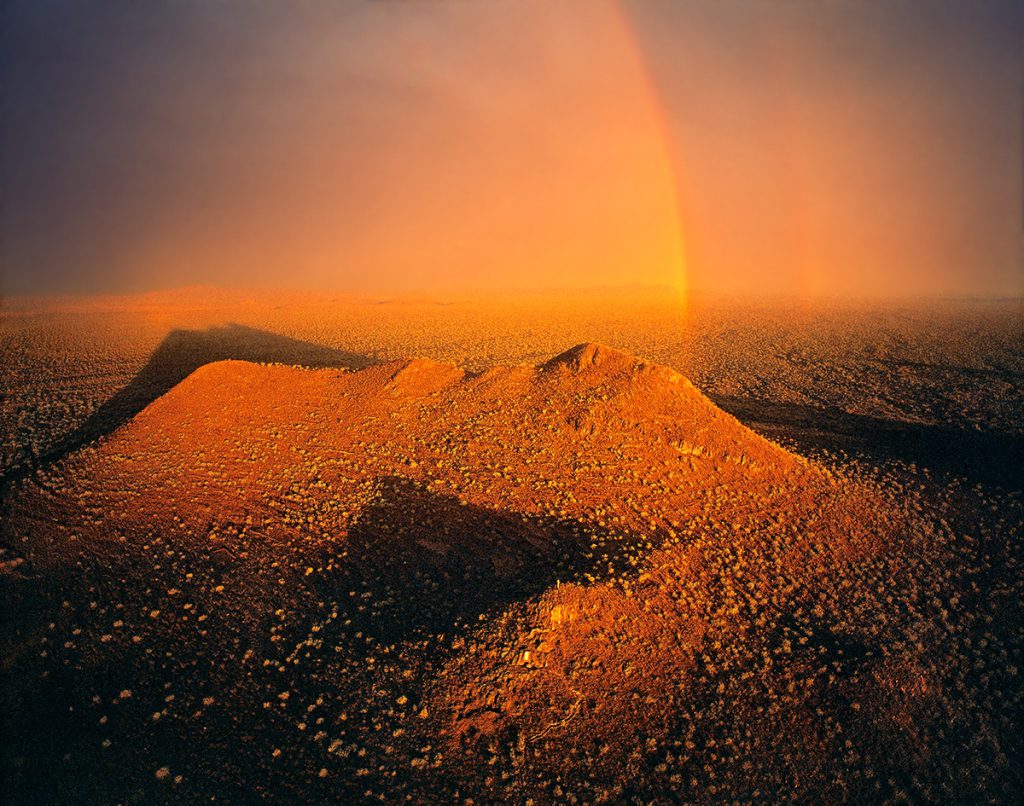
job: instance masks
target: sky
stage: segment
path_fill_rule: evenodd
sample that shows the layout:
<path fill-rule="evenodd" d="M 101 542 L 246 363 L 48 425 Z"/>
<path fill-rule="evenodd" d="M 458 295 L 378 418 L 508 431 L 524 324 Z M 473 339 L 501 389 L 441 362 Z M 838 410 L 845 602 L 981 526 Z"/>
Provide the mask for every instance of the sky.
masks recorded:
<path fill-rule="evenodd" d="M 663 284 L 691 291 L 815 296 L 1022 295 L 1024 291 L 1024 167 L 1022 161 L 1024 10 L 1010 0 L 718 0 L 152 0 L 4 0 L 0 16 L 0 293 L 118 293 L 198 284 L 325 289 L 371 293 L 591 287 L 632 283 Z"/>

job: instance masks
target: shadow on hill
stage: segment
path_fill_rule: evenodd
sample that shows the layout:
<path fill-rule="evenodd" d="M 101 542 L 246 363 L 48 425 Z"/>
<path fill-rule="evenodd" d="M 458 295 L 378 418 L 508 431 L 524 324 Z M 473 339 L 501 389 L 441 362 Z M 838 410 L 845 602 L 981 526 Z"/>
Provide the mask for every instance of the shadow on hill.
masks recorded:
<path fill-rule="evenodd" d="M 822 409 L 796 404 L 784 404 L 739 397 L 712 397 L 714 403 L 753 429 L 772 439 L 790 440 L 803 450 L 838 450 L 874 458 L 895 459 L 925 467 L 935 472 L 956 474 L 972 481 L 995 484 L 1012 489 L 1024 489 L 1024 466 L 1020 458 L 1024 453 L 1024 438 L 1013 434 L 961 430 L 955 428 L 908 423 L 849 413 L 836 408 Z"/>
<path fill-rule="evenodd" d="M 637 558 L 648 537 L 620 535 L 568 518 L 527 516 L 464 504 L 456 497 L 430 491 L 407 479 L 389 476 L 379 481 L 375 502 L 365 508 L 344 539 L 348 557 L 315 584 L 318 596 L 337 601 L 349 600 L 352 592 L 368 604 L 364 612 L 348 612 L 363 632 L 385 642 L 401 641 L 416 633 L 446 633 L 461 623 L 474 623 L 479 614 L 526 599 L 560 582 L 573 582 L 595 577 L 626 576 L 632 574 L 632 559 Z M 325 564 L 337 550 L 332 547 L 324 549 Z"/>
<path fill-rule="evenodd" d="M 405 478 L 388 476 L 377 479 L 373 496 L 344 534 L 301 526 L 288 541 L 246 537 L 229 567 L 217 567 L 206 532 L 174 534 L 174 549 L 154 564 L 148 552 L 152 524 L 122 521 L 125 550 L 111 554 L 68 554 L 65 566 L 36 580 L 20 580 L 9 593 L 13 623 L 33 628 L 20 636 L 26 650 L 0 676 L 0 700 L 6 718 L 0 726 L 0 774 L 6 774 L 9 803 L 104 802 L 165 802 L 166 785 L 153 774 L 162 765 L 182 776 L 175 802 L 194 802 L 215 791 L 245 803 L 269 792 L 293 802 L 359 802 L 368 782 L 364 772 L 392 758 L 397 728 L 408 726 L 394 702 L 420 704 L 449 659 L 480 646 L 465 644 L 481 614 L 498 615 L 561 582 L 624 580 L 636 576 L 636 563 L 669 536 L 625 532 L 567 517 L 545 517 L 471 505 Z M 873 647 L 850 641 L 828 619 L 788 620 L 770 625 L 768 650 L 790 639 L 810 659 L 852 675 Z M 319 714 L 342 714 L 322 727 L 366 752 L 327 753 L 317 728 L 305 731 L 305 723 Z M 187 578 L 189 607 L 204 615 L 203 627 L 169 615 L 171 590 Z M 524 621 L 491 622 L 488 652 L 502 652 L 519 645 L 514 633 Z M 690 705 L 694 714 L 715 706 L 720 675 L 693 689 Z M 144 614 L 111 636 L 105 626 L 115 614 Z M 117 704 L 115 719 L 99 721 L 100 702 Z M 174 710 L 154 727 L 154 715 L 172 699 Z M 49 635 L 46 652 L 39 653 L 39 635 Z M 246 752 L 237 752 L 240 730 L 244 730 Z"/>
<path fill-rule="evenodd" d="M 155 745 L 151 702 L 164 702 L 164 681 L 173 676 L 180 713 L 205 710 L 201 732 L 188 722 L 162 721 L 167 730 L 159 747 L 159 761 L 184 774 L 182 802 L 200 799 L 203 792 L 237 790 L 238 800 L 252 800 L 246 781 L 261 781 L 270 792 L 294 792 L 296 802 L 337 802 L 339 779 L 355 782 L 346 795 L 357 801 L 366 784 L 356 773 L 366 763 L 361 755 L 331 756 L 331 781 L 318 778 L 302 765 L 310 752 L 323 764 L 323 746 L 296 747 L 295 733 L 282 731 L 280 718 L 264 706 L 286 689 L 297 719 L 306 716 L 308 703 L 324 703 L 324 711 L 346 713 L 345 729 L 353 736 L 373 737 L 399 694 L 417 702 L 433 678 L 430 672 L 454 653 L 453 639 L 467 634 L 482 613 L 496 613 L 562 581 L 632 576 L 630 557 L 637 557 L 645 540 L 566 518 L 533 517 L 461 503 L 456 496 L 434 492 L 408 479 L 387 476 L 376 481 L 375 495 L 342 538 L 321 541 L 298 529 L 291 541 L 251 541 L 228 568 L 216 566 L 205 534 L 176 536 L 177 556 L 155 565 L 127 551 L 116 556 L 69 555 L 66 568 L 38 581 L 24 579 L 7 596 L 19 623 L 61 622 L 61 601 L 85 608 L 93 601 L 99 612 L 153 612 L 188 572 L 195 611 L 209 615 L 202 629 L 182 628 L 178 619 L 147 620 L 139 642 L 104 638 L 101 627 L 88 628 L 47 653 L 20 652 L 20 666 L 0 691 L 7 718 L 0 731 L 0 773 L 7 772 L 18 802 L 71 802 L 90 792 L 89 802 L 123 801 L 139 781 L 155 787 L 152 753 L 137 750 Z M 133 697 L 120 705 L 114 734 L 98 724 L 92 694 L 109 701 L 129 686 Z M 405 657 L 415 674 L 401 676 L 385 670 L 413 646 L 431 646 L 425 665 Z M 245 726 L 248 744 L 259 752 L 225 754 L 217 742 L 236 742 L 240 724 Z M 303 647 L 301 667 L 281 661 L 281 647 Z M 261 762 L 286 741 L 291 751 L 270 770 Z M 138 523 L 124 545 L 138 547 L 150 525 Z M 209 709 L 198 700 L 213 691 L 222 705 Z M 158 788 L 141 800 L 160 802 Z M 333 609 L 337 617 L 325 624 L 324 614 Z M 285 575 L 298 584 L 275 584 Z M 232 596 L 214 592 L 223 584 Z M 112 748 L 100 743 L 113 735 Z M 73 675 L 62 664 L 73 662 Z"/>
<path fill-rule="evenodd" d="M 177 329 L 170 332 L 152 354 L 145 365 L 126 386 L 104 403 L 83 424 L 61 440 L 37 460 L 37 465 L 45 465 L 60 459 L 69 453 L 115 430 L 204 364 L 231 359 L 254 362 L 288 364 L 312 368 L 328 368 L 361 369 L 376 363 L 372 358 L 232 323 L 222 327 L 211 327 L 201 331 Z M 11 471 L 8 476 L 23 475 L 32 468 L 23 468 L 19 471 Z"/>

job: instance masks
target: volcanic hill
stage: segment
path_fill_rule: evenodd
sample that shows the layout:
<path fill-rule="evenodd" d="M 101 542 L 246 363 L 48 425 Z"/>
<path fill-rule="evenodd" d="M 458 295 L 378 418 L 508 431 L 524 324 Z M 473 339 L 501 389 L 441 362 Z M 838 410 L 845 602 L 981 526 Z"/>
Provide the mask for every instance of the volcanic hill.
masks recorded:
<path fill-rule="evenodd" d="M 958 795 L 1003 784 L 948 771 L 942 749 L 957 746 L 962 716 L 945 697 L 927 610 L 935 596 L 922 571 L 921 541 L 941 554 L 939 536 L 917 532 L 912 513 L 859 482 L 837 476 L 763 439 L 717 408 L 679 373 L 606 347 L 584 343 L 538 366 L 501 367 L 475 374 L 425 359 L 383 364 L 352 372 L 223 361 L 202 366 L 118 430 L 7 490 L 2 528 L 5 598 L 14 630 L 5 635 L 5 710 L 11 715 L 4 773 L 15 795 L 53 801 L 342 800 L 467 799 L 547 802 L 895 797 L 925 781 L 939 794 Z"/>

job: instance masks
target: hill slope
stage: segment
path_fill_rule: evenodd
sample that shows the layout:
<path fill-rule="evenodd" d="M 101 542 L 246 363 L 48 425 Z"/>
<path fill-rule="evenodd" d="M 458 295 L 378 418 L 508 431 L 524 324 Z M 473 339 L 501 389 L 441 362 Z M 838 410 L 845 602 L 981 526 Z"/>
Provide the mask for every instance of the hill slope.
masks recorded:
<path fill-rule="evenodd" d="M 4 652 L 17 684 L 8 695 L 14 753 L 6 761 L 15 792 L 23 797 L 191 801 L 215 792 L 228 801 L 463 797 L 549 801 L 782 796 L 796 798 L 876 797 L 919 785 L 957 796 L 976 785 L 936 752 L 978 726 L 947 697 L 922 603 L 931 599 L 918 551 L 924 540 L 942 561 L 941 541 L 866 486 L 835 477 L 754 434 L 716 407 L 676 371 L 589 343 L 536 366 L 498 368 L 474 375 L 428 360 L 397 362 L 351 372 L 220 362 L 203 366 L 117 431 L 11 492 L 1 535 L 11 557 L 4 581 L 17 624 Z M 1002 787 L 1006 773 L 996 772 L 985 786 Z"/>

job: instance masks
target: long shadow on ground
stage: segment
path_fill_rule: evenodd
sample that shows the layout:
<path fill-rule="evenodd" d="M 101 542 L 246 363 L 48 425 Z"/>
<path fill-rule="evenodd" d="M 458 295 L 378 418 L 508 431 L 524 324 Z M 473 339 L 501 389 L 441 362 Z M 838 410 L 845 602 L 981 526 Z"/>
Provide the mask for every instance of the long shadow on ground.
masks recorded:
<path fill-rule="evenodd" d="M 377 362 L 373 358 L 232 323 L 222 327 L 211 327 L 205 330 L 173 330 L 155 350 L 145 365 L 127 385 L 107 401 L 80 426 L 61 440 L 37 460 L 36 465 L 42 466 L 59 460 L 69 453 L 115 430 L 204 364 L 230 359 L 301 366 L 309 368 L 327 368 L 362 369 Z M 7 477 L 12 478 L 26 475 L 32 467 L 19 467 L 8 472 Z"/>
<path fill-rule="evenodd" d="M 848 413 L 836 408 L 820 409 L 800 404 L 784 404 L 741 397 L 719 396 L 711 399 L 720 407 L 750 427 L 770 438 L 793 441 L 802 450 L 839 450 L 872 458 L 895 459 L 925 467 L 935 472 L 956 474 L 975 482 L 995 484 L 1011 489 L 1024 489 L 1024 438 L 1016 434 L 970 431 L 944 426 L 929 426 Z"/>

